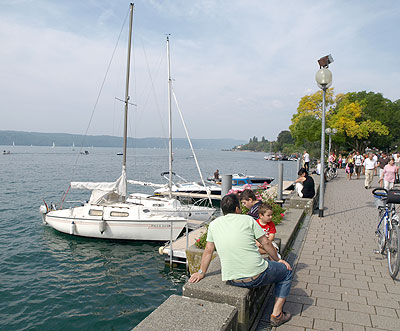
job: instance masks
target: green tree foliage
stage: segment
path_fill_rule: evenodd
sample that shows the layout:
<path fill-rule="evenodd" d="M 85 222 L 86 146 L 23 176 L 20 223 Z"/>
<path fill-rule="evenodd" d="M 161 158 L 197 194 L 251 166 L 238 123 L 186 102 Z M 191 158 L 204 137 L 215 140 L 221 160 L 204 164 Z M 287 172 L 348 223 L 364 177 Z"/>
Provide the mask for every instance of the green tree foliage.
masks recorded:
<path fill-rule="evenodd" d="M 333 89 L 328 89 L 326 96 L 326 119 L 327 127 L 336 128 L 339 132 L 331 138 L 334 144 L 338 149 L 353 149 L 362 150 L 368 145 L 380 148 L 387 147 L 395 137 L 400 137 L 400 116 L 399 109 L 400 103 L 397 101 L 393 103 L 378 93 L 368 92 L 353 92 L 334 96 Z M 302 97 L 297 108 L 297 113 L 293 115 L 290 130 L 297 146 L 302 146 L 309 148 L 319 142 L 321 138 L 322 93 L 322 92 L 321 90 L 316 93 Z"/>

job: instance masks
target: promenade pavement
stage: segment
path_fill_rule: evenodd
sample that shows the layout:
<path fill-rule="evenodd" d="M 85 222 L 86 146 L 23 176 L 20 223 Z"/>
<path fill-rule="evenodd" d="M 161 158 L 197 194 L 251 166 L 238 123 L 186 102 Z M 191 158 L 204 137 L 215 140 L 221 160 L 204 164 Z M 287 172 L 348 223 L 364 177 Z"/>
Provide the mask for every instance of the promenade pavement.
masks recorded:
<path fill-rule="evenodd" d="M 347 180 L 344 171 L 340 170 L 338 178 L 328 183 L 326 187 L 324 217 L 312 216 L 303 246 L 299 256 L 291 292 L 285 305 L 285 309 L 294 315 L 291 321 L 276 330 L 282 331 L 287 330 L 295 331 L 300 330 L 400 330 L 400 281 L 391 279 L 388 272 L 386 256 L 374 253 L 377 246 L 377 240 L 374 232 L 377 224 L 377 210 L 374 205 L 371 189 L 364 189 L 364 175 L 359 179 Z M 373 187 L 379 187 L 376 175 L 373 182 Z"/>

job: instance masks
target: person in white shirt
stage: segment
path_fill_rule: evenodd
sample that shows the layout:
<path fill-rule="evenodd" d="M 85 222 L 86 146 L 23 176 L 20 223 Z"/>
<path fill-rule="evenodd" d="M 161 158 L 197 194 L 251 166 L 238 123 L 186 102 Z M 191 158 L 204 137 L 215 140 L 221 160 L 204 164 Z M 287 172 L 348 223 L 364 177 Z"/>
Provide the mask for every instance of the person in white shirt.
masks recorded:
<path fill-rule="evenodd" d="M 377 165 L 378 160 L 378 156 L 375 154 L 373 154 L 373 159 L 376 163 Z M 377 173 L 377 167 L 375 167 L 374 174 L 376 177 Z"/>
<path fill-rule="evenodd" d="M 355 156 L 353 157 L 354 159 L 355 170 L 358 180 L 360 177 L 361 169 L 363 162 L 363 156 L 357 151 Z"/>
<path fill-rule="evenodd" d="M 377 164 L 375 160 L 373 158 L 373 154 L 371 153 L 369 153 L 368 158 L 367 157 L 364 161 L 365 173 L 365 187 L 366 189 L 370 188 L 372 183 L 374 174 L 374 170 L 376 169 Z"/>
<path fill-rule="evenodd" d="M 304 151 L 303 156 L 304 163 L 304 167 L 307 171 L 308 173 L 309 169 L 310 157 L 308 153 L 306 152 L 308 151 Z"/>

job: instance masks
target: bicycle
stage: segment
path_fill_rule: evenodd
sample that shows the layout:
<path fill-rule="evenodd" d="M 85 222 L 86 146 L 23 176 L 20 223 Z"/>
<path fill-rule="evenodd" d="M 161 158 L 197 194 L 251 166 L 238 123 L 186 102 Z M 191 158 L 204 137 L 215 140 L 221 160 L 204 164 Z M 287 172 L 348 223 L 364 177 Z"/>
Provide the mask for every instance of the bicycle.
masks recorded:
<path fill-rule="evenodd" d="M 394 280 L 399 271 L 400 263 L 400 241 L 399 218 L 396 212 L 395 204 L 400 204 L 400 191 L 396 190 L 392 190 L 388 191 L 382 188 L 376 188 L 371 192 L 374 196 L 376 205 L 379 211 L 378 216 L 378 224 L 375 232 L 378 238 L 378 249 L 377 253 L 382 254 L 386 251 L 387 255 L 389 274 Z"/>
<path fill-rule="evenodd" d="M 325 171 L 325 175 L 328 180 L 331 180 L 337 177 L 338 174 L 337 165 L 335 162 L 330 162 L 329 161 L 328 166 Z"/>

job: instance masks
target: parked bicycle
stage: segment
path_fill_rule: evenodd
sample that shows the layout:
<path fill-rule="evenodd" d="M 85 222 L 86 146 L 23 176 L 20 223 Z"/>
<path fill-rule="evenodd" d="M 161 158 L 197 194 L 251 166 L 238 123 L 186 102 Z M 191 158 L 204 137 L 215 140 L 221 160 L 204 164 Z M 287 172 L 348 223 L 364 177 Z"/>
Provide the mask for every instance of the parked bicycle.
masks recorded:
<path fill-rule="evenodd" d="M 337 177 L 338 173 L 337 167 L 337 163 L 335 162 L 329 162 L 327 167 L 325 171 L 325 177 L 327 180 L 331 180 Z"/>
<path fill-rule="evenodd" d="M 379 211 L 378 214 L 378 224 L 375 232 L 378 238 L 378 249 L 377 253 L 384 254 L 385 251 L 387 255 L 389 274 L 393 279 L 396 277 L 399 271 L 400 263 L 400 241 L 399 218 L 396 212 L 395 204 L 400 204 L 400 190 L 388 190 L 381 188 L 376 188 L 371 192 L 374 196 L 376 205 Z"/>

